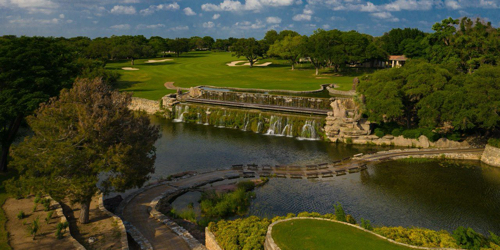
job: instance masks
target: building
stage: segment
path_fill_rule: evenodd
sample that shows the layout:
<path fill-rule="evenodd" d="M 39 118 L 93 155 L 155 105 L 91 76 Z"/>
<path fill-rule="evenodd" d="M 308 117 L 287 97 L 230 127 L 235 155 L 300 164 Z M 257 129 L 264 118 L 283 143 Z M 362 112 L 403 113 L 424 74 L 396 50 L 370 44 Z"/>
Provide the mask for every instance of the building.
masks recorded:
<path fill-rule="evenodd" d="M 387 67 L 392 67 L 392 68 L 396 67 L 400 67 L 404 65 L 407 59 L 404 55 L 390 55 L 387 63 Z"/>

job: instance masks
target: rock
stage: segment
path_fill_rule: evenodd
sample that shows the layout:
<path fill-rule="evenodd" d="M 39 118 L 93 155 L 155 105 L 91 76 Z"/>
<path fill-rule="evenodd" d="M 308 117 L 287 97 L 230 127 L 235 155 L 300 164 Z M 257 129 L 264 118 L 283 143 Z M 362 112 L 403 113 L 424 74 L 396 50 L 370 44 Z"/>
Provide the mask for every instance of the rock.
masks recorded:
<path fill-rule="evenodd" d="M 500 148 L 498 148 L 488 145 L 486 145 L 486 147 L 481 158 L 481 161 L 489 165 L 493 166 L 500 167 Z"/>
<path fill-rule="evenodd" d="M 196 87 L 191 87 L 189 91 L 189 97 L 193 98 L 197 98 L 202 96 L 202 93 L 200 88 Z"/>

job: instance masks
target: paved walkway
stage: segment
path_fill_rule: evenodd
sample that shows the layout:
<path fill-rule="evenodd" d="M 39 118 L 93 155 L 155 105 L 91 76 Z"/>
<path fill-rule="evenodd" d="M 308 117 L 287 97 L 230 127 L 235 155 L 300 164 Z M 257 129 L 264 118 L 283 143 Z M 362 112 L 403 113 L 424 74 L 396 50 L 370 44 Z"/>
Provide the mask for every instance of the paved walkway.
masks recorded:
<path fill-rule="evenodd" d="M 182 189 L 204 184 L 211 181 L 223 177 L 227 174 L 234 174 L 238 172 L 230 170 L 223 170 L 204 174 L 200 174 L 173 182 L 169 182 L 162 185 L 151 188 L 137 195 L 125 206 L 122 213 L 123 219 L 131 224 L 147 239 L 154 249 L 163 249 L 188 250 L 190 249 L 186 242 L 164 224 L 158 221 L 149 214 L 151 201 L 166 191 L 172 191 L 176 189 Z"/>

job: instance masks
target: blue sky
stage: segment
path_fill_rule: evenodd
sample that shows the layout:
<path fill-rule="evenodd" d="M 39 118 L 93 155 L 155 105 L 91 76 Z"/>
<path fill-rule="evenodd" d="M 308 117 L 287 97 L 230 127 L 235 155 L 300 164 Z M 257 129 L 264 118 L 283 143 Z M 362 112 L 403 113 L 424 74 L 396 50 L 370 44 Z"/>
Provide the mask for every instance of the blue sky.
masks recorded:
<path fill-rule="evenodd" d="M 176 0 L 0 0 L 0 35 L 20 35 L 63 36 L 67 37 L 82 36 L 94 37 L 117 35 L 132 35 L 159 36 L 172 38 L 210 35 L 215 38 L 240 37 L 253 37 L 261 39 L 267 30 L 273 29 L 278 30 L 289 29 L 308 35 L 318 28 L 329 29 L 354 30 L 376 36 L 397 27 L 411 27 L 430 32 L 432 24 L 448 17 L 459 18 L 464 16 L 473 17 L 480 17 L 492 22 L 494 27 L 500 27 L 500 0 L 394 0 L 384 1 L 374 0 L 370 1 L 362 0 Z"/>

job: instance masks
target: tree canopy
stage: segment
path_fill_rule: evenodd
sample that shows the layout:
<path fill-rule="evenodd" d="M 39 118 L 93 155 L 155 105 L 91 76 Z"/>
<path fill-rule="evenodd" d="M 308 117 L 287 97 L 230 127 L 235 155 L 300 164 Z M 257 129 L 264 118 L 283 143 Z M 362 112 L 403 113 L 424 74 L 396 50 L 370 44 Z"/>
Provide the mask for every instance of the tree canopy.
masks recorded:
<path fill-rule="evenodd" d="M 233 45 L 232 49 L 233 55 L 239 58 L 240 57 L 244 57 L 249 61 L 250 65 L 250 67 L 253 67 L 253 65 L 257 60 L 260 57 L 265 53 L 265 50 L 263 50 L 262 45 L 258 41 L 253 38 L 241 38 Z"/>
<path fill-rule="evenodd" d="M 122 192 L 129 188 L 140 187 L 149 178 L 149 174 L 154 172 L 154 164 L 156 156 L 154 144 L 159 137 L 159 127 L 150 125 L 150 120 L 146 115 L 136 114 L 127 108 L 131 100 L 131 94 L 123 94 L 113 90 L 99 79 L 90 80 L 84 79 L 78 79 L 72 89 L 62 91 L 58 98 L 53 98 L 38 109 L 35 114 L 26 118 L 33 132 L 33 136 L 28 137 L 13 150 L 14 165 L 19 171 L 22 177 L 21 181 L 27 182 L 57 199 L 68 198 L 71 202 L 80 203 L 82 207 L 80 219 L 80 223 L 87 223 L 89 218 L 89 208 L 92 196 L 99 190 L 98 185 L 106 193 L 111 191 Z"/>

